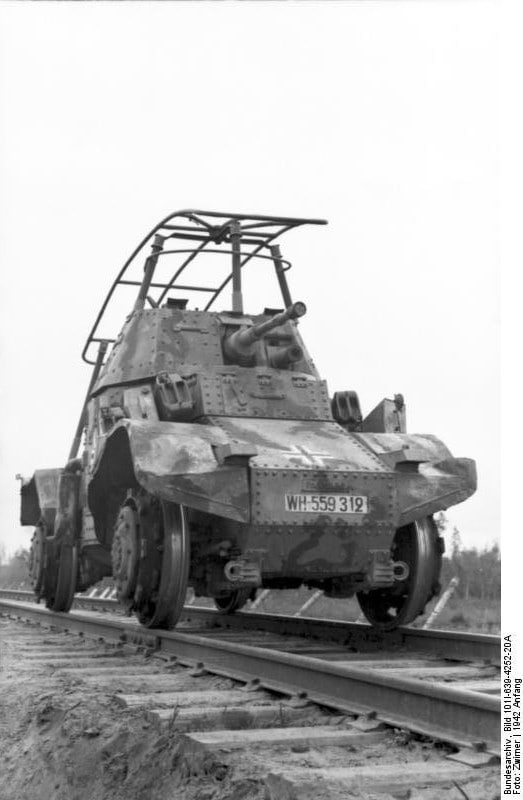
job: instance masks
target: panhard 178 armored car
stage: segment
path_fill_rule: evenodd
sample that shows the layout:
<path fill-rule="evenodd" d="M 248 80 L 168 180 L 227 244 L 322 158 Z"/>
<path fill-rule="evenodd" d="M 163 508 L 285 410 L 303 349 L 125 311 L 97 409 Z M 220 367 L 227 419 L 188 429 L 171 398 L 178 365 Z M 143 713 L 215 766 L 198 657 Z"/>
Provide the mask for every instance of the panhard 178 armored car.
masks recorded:
<path fill-rule="evenodd" d="M 438 591 L 443 545 L 432 515 L 468 498 L 477 488 L 474 461 L 454 457 L 436 436 L 407 434 L 403 396 L 383 400 L 364 417 L 355 391 L 338 391 L 331 397 L 308 353 L 297 326 L 306 309 L 304 302 L 293 302 L 285 275 L 291 264 L 282 257 L 277 239 L 297 226 L 326 224 L 321 220 L 184 210 L 166 217 L 139 244 L 114 281 L 87 340 L 82 358 L 94 368 L 67 463 L 63 467 L 37 470 L 21 487 L 21 523 L 35 527 L 30 556 L 30 571 L 34 592 L 54 611 L 69 611 L 74 594 L 111 575 L 120 601 L 146 627 L 173 628 L 179 619 L 188 585 L 199 596 L 211 597 L 225 614 L 240 607 L 261 588 L 316 587 L 329 597 L 346 598 L 356 595 L 369 623 L 385 631 L 413 621 Z M 243 308 L 242 282 L 264 262 L 274 271 L 282 308 Z M 105 330 L 115 323 L 119 296 L 133 293 L 120 334 Z M 233 297 L 215 311 L 216 301 L 230 285 Z M 202 307 L 187 307 L 193 297 L 206 299 Z M 194 271 L 204 282 L 186 278 Z"/>

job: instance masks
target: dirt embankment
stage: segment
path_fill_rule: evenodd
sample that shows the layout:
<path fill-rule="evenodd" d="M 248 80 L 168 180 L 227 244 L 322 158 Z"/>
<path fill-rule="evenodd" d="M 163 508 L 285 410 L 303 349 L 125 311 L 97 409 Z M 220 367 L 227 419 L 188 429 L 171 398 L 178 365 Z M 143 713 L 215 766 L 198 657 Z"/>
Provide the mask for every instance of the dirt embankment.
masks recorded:
<path fill-rule="evenodd" d="M 265 792 L 260 782 L 244 774 L 232 774 L 229 768 L 212 757 L 190 761 L 184 755 L 179 735 L 172 731 L 159 733 L 146 720 L 142 712 L 123 710 L 110 695 L 102 694 L 59 676 L 39 660 L 31 660 L 27 653 L 36 637 L 27 629 L 0 620 L 0 759 L 3 775 L 0 785 L 0 800 L 139 800 L 252 800 L 261 800 Z"/>

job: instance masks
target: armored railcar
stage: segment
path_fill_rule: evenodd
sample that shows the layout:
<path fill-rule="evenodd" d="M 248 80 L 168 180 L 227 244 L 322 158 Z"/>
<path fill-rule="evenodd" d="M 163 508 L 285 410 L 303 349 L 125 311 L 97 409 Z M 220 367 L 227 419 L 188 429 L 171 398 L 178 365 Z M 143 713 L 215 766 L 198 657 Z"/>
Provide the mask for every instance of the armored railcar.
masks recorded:
<path fill-rule="evenodd" d="M 184 210 L 165 218 L 142 240 L 114 281 L 84 347 L 83 357 L 94 369 L 67 463 L 61 468 L 37 470 L 21 487 L 21 522 L 35 527 L 29 566 L 35 593 L 53 610 L 68 611 L 75 594 L 107 576 L 113 576 L 120 602 L 146 626 L 172 628 L 180 617 L 188 585 L 198 594 L 213 598 L 221 611 L 234 612 L 261 587 L 292 588 L 304 585 L 321 589 L 330 597 L 356 597 L 371 624 L 387 630 L 414 620 L 439 588 L 442 546 L 432 515 L 471 496 L 477 484 L 473 460 L 454 457 L 436 436 L 407 434 L 404 397 L 383 400 L 364 417 L 355 391 L 336 392 L 331 398 L 300 336 L 299 320 L 306 312 L 305 303 L 292 301 L 286 275 L 290 265 L 282 256 L 277 239 L 287 231 L 306 224 L 323 225 L 323 220 Z M 242 282 L 262 262 L 271 266 L 282 299 L 281 307 L 244 309 Z M 186 278 L 208 256 L 226 271 L 212 283 Z M 131 309 L 118 336 L 108 330 L 115 323 L 119 299 L 128 292 L 134 293 Z M 230 285 L 233 297 L 216 311 L 216 302 Z M 215 275 L 208 263 L 200 274 Z"/>

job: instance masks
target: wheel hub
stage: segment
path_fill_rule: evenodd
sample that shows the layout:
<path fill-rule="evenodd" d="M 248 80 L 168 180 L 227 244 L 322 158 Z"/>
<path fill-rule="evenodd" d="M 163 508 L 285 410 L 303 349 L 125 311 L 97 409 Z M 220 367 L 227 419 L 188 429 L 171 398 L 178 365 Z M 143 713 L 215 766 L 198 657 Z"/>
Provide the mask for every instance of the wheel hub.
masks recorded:
<path fill-rule="evenodd" d="M 120 601 L 128 601 L 133 598 L 136 588 L 139 559 L 139 551 L 138 522 L 136 510 L 129 505 L 125 505 L 121 509 L 118 517 L 111 550 L 112 570 L 116 585 L 117 595 Z"/>
<path fill-rule="evenodd" d="M 29 555 L 29 574 L 32 587 L 36 594 L 40 594 L 44 583 L 45 557 L 45 545 L 46 541 L 45 532 L 40 526 L 35 529 L 32 539 Z"/>

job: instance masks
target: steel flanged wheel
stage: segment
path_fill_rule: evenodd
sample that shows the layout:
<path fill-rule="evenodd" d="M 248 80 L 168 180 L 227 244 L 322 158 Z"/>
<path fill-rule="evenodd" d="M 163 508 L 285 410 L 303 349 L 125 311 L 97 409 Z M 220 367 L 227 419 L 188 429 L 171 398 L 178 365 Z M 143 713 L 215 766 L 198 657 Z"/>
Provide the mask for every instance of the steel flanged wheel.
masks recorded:
<path fill-rule="evenodd" d="M 113 540 L 112 551 L 113 574 L 116 581 L 118 596 L 128 609 L 134 612 L 142 625 L 153 628 L 173 629 L 182 613 L 187 589 L 190 561 L 190 545 L 189 530 L 183 506 L 165 502 L 142 492 L 135 497 L 127 501 L 120 511 Z"/>
<path fill-rule="evenodd" d="M 71 608 L 77 583 L 78 564 L 77 545 L 62 544 L 55 546 L 54 570 L 50 571 L 46 581 L 51 586 L 45 593 L 47 607 L 53 611 L 62 612 L 68 612 Z M 55 581 L 51 579 L 55 576 Z"/>
<path fill-rule="evenodd" d="M 151 551 L 147 566 L 140 578 L 136 594 L 139 604 L 137 615 L 140 622 L 145 626 L 169 629 L 174 628 L 182 612 L 187 590 L 190 561 L 190 542 L 188 525 L 183 507 L 177 504 L 152 500 L 148 506 L 146 515 L 147 547 Z"/>
<path fill-rule="evenodd" d="M 215 604 L 220 613 L 227 614 L 233 613 L 243 607 L 251 596 L 253 590 L 244 588 L 236 590 L 225 596 L 214 598 Z"/>
<path fill-rule="evenodd" d="M 45 582 L 46 541 L 46 533 L 43 525 L 38 525 L 35 529 L 32 539 L 30 548 L 28 565 L 30 582 L 35 593 L 38 597 L 41 597 Z"/>
<path fill-rule="evenodd" d="M 432 516 L 397 529 L 392 549 L 393 560 L 404 562 L 408 567 L 408 577 L 385 589 L 375 589 L 366 593 L 361 592 L 357 595 L 360 606 L 367 619 L 376 628 L 387 631 L 409 623 L 422 614 L 426 604 L 439 590 L 439 577 L 441 568 L 442 550 L 441 542 Z"/>

